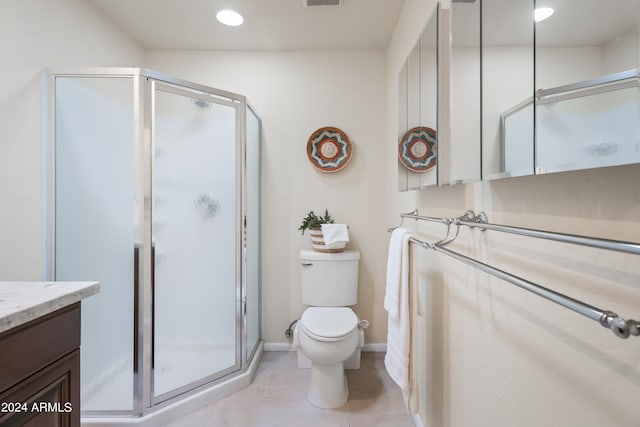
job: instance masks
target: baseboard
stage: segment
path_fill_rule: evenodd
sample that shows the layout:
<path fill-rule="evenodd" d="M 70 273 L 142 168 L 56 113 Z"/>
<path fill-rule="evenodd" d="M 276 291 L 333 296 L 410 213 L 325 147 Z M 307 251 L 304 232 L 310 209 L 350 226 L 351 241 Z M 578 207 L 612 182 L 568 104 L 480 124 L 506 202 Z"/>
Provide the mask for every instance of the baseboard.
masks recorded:
<path fill-rule="evenodd" d="M 295 351 L 298 349 L 292 343 L 288 342 L 264 342 L 264 351 Z M 365 343 L 362 351 L 367 352 L 386 352 L 387 344 L 385 343 Z"/>
<path fill-rule="evenodd" d="M 365 343 L 364 348 L 363 346 L 363 351 L 368 352 L 386 352 L 387 350 L 387 343 Z"/>
<path fill-rule="evenodd" d="M 297 349 L 292 343 L 286 342 L 265 342 L 264 345 L 264 351 L 296 351 Z"/>

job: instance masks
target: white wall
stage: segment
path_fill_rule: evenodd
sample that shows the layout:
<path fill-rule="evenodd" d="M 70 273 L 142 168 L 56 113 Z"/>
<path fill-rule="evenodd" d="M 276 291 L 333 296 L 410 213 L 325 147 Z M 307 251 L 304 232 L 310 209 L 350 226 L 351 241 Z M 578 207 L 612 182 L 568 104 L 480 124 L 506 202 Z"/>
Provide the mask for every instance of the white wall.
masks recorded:
<path fill-rule="evenodd" d="M 559 86 L 592 79 L 604 75 L 603 49 L 599 47 L 555 47 L 553 48 L 536 48 L 536 89 L 547 89 Z"/>
<path fill-rule="evenodd" d="M 41 70 L 45 67 L 57 68 L 87 66 L 140 66 L 144 59 L 143 50 L 85 0 L 3 0 L 0 19 L 0 67 L 2 74 L 0 81 L 0 225 L 0 277 L 4 280 L 41 280 L 42 262 L 42 207 L 41 120 L 42 98 Z"/>
<path fill-rule="evenodd" d="M 419 345 L 417 350 L 418 368 L 413 380 L 418 383 L 420 399 L 419 417 L 423 425 L 431 427 L 450 426 L 636 426 L 640 417 L 640 410 L 635 397 L 640 391 L 640 352 L 637 337 L 621 340 L 595 322 L 441 255 L 415 247 L 413 255 L 415 280 L 419 295 L 417 327 Z M 408 0 L 387 55 L 388 131 L 388 225 L 397 224 L 399 212 L 420 208 L 422 214 L 434 216 L 458 216 L 468 209 L 487 212 L 491 222 L 640 242 L 640 169 L 637 165 L 477 183 L 460 186 L 403 193 L 396 193 L 397 77 L 394 73 L 402 64 L 425 20 L 415 17 L 421 12 L 423 17 L 434 2 L 426 0 Z M 459 239 L 451 248 L 600 307 L 616 311 L 623 316 L 637 318 L 640 305 L 640 273 L 636 256 L 572 246 L 497 233 L 463 230 Z M 428 240 L 440 238 L 443 231 L 437 224 L 424 223 L 414 229 L 418 235 Z"/>
<path fill-rule="evenodd" d="M 352 242 L 347 246 L 361 251 L 359 301 L 355 309 L 360 318 L 371 321 L 365 340 L 369 342 L 386 342 L 386 314 L 382 308 L 386 259 L 385 207 L 383 194 L 386 183 L 385 156 L 385 60 L 384 51 L 216 52 L 150 51 L 147 63 L 149 68 L 207 85 L 246 95 L 264 119 L 262 162 L 262 255 L 263 335 L 267 343 L 286 343 L 284 331 L 302 312 L 304 306 L 300 302 L 297 256 L 300 249 L 311 248 L 310 240 L 296 231 L 308 210 L 320 212 L 327 208 L 337 222 L 349 224 Z M 313 131 L 323 126 L 335 126 L 346 132 L 355 148 L 351 162 L 339 172 L 330 174 L 318 172 L 312 167 L 305 153 L 308 138 Z"/>
<path fill-rule="evenodd" d="M 606 74 L 638 68 L 640 61 L 640 49 L 639 36 L 636 28 L 611 41 L 603 46 L 603 72 Z"/>
<path fill-rule="evenodd" d="M 632 397 L 640 391 L 638 339 L 621 340 L 594 322 L 445 257 L 416 250 L 414 258 L 420 272 L 417 284 L 421 291 L 421 306 L 426 315 L 417 322 L 425 331 L 423 377 L 433 379 L 424 383 L 426 425 L 464 426 L 469 424 L 535 426 L 543 425 L 586 426 L 596 425 L 635 426 L 640 412 Z M 640 240 L 640 193 L 636 187 L 640 174 L 640 167 L 626 167 L 522 178 L 423 192 L 420 208 L 427 215 L 456 216 L 465 209 L 485 210 L 492 222 L 609 238 L 636 241 Z M 551 288 L 628 317 L 636 317 L 640 299 L 636 256 L 613 253 L 492 233 L 470 232 L 465 230 L 459 243 L 452 248 Z M 428 239 L 438 238 L 441 231 L 438 227 L 423 225 L 421 234 Z"/>

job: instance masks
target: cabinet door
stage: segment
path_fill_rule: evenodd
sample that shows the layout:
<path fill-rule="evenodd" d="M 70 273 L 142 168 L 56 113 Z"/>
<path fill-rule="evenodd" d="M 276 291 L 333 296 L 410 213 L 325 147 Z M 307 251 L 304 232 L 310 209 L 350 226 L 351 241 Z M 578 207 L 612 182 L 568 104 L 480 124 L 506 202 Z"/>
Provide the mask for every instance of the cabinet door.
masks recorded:
<path fill-rule="evenodd" d="M 65 426 L 80 427 L 79 380 L 79 348 L 71 353 L 0 394 L 0 400 L 3 406 L 0 416 L 0 425 L 6 426 L 51 427 Z"/>

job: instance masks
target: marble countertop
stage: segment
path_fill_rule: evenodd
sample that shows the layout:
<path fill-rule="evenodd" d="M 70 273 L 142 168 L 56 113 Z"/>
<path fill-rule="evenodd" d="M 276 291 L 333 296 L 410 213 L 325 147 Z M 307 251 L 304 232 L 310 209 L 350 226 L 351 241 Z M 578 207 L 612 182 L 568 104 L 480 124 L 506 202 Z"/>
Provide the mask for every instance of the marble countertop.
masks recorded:
<path fill-rule="evenodd" d="M 99 292 L 99 282 L 57 282 L 0 282 L 0 333 L 72 304 Z"/>

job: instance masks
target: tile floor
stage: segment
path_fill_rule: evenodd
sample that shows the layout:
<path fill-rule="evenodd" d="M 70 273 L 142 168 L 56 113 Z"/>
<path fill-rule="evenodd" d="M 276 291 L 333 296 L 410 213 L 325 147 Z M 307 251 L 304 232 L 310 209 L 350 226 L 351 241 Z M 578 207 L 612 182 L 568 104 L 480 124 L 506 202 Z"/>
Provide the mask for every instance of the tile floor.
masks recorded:
<path fill-rule="evenodd" d="M 413 427 L 414 424 L 404 405 L 401 392 L 385 371 L 383 360 L 384 353 L 363 353 L 360 370 L 347 370 L 350 395 L 349 401 L 342 407 L 330 410 L 316 408 L 306 400 L 306 386 L 309 379 L 309 370 L 297 368 L 296 352 L 264 352 L 251 385 L 187 416 L 170 424 L 169 427 L 202 427 L 206 426 L 221 427 L 330 427 L 334 426 L 347 427 Z"/>

